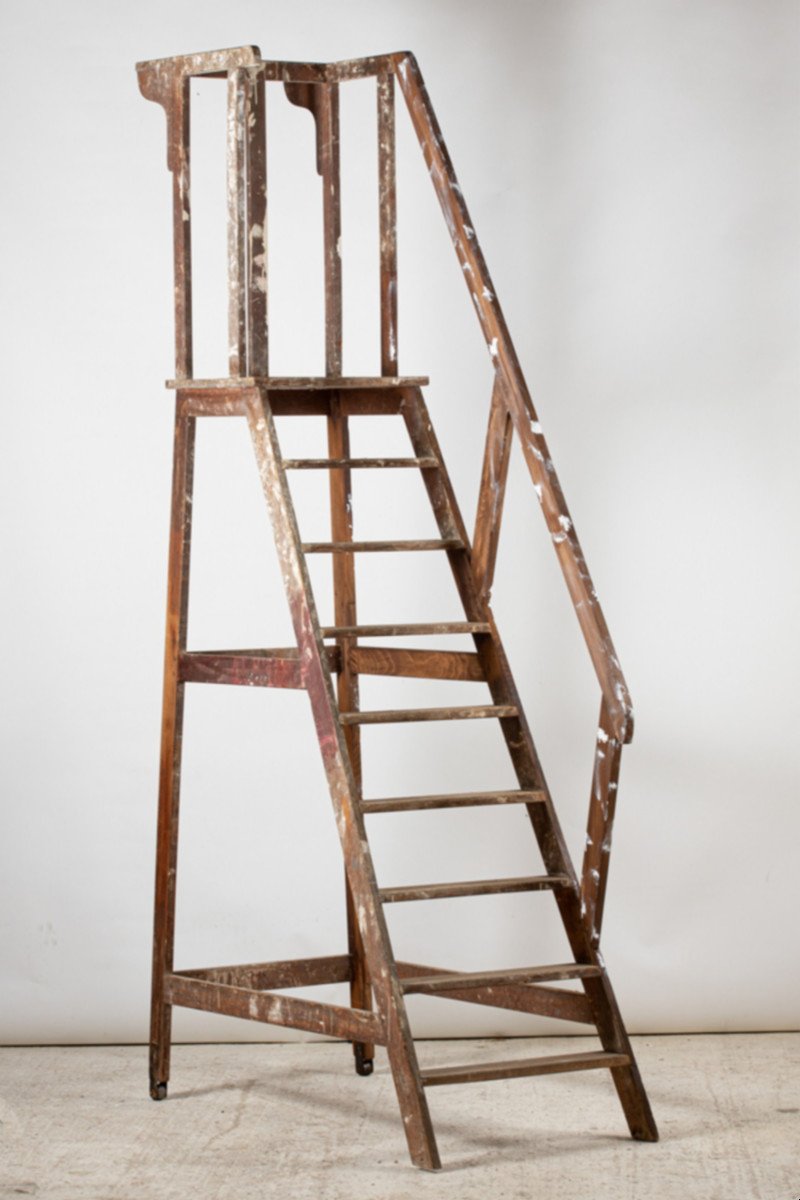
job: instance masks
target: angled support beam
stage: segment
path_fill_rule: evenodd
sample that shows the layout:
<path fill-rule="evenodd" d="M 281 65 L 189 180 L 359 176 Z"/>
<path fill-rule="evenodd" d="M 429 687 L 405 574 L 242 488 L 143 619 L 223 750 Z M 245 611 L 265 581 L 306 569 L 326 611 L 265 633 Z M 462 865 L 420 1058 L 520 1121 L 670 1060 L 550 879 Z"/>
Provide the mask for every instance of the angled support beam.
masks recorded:
<path fill-rule="evenodd" d="M 489 602 L 494 575 L 510 456 L 512 431 L 513 427 L 499 373 L 495 378 L 486 438 L 473 541 L 472 563 L 479 594 L 484 602 Z"/>

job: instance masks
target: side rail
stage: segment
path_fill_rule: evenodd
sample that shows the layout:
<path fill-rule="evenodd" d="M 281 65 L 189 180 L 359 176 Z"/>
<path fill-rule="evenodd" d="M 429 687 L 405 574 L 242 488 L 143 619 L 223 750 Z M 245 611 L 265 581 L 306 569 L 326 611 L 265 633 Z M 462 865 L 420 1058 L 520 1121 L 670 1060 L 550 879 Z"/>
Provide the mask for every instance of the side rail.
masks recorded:
<path fill-rule="evenodd" d="M 474 541 L 474 559 L 483 593 L 490 594 L 500 527 L 512 431 L 517 435 L 598 679 L 602 693 L 581 887 L 585 919 L 595 943 L 600 939 L 621 749 L 633 736 L 633 710 L 630 696 L 558 477 L 439 126 L 414 55 L 403 53 L 392 56 L 396 73 L 495 368 L 495 382 L 488 427 Z"/>

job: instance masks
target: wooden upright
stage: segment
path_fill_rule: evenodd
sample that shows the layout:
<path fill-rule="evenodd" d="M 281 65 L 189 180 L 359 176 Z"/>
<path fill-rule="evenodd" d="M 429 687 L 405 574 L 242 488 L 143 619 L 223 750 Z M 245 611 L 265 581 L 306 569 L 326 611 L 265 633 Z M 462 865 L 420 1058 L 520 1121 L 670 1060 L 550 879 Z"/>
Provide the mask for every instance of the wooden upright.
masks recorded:
<path fill-rule="evenodd" d="M 168 164 L 173 180 L 175 294 L 176 410 L 157 848 L 150 1069 L 151 1096 L 164 1100 L 169 1080 L 172 1008 L 177 1005 L 320 1033 L 352 1042 L 358 1074 L 371 1074 L 376 1044 L 387 1049 L 412 1162 L 433 1170 L 441 1166 L 425 1093 L 429 1086 L 598 1068 L 610 1070 L 632 1137 L 654 1142 L 658 1133 L 599 947 L 621 750 L 634 731 L 630 698 L 564 497 L 461 192 L 416 62 L 407 52 L 325 65 L 262 61 L 257 47 L 240 48 L 139 63 L 141 93 L 162 105 L 167 117 Z M 186 683 L 239 684 L 307 690 L 344 857 L 348 932 L 347 952 L 322 958 L 176 971 L 173 953 L 183 702 Z M 582 874 L 573 867 L 489 604 L 511 442 L 517 436 L 600 684 L 601 700 Z M 395 90 L 400 86 L 476 310 L 494 372 L 479 502 L 472 541 L 462 519 L 423 397 L 424 379 L 398 376 L 395 162 Z M 291 610 L 296 645 L 287 649 L 197 652 L 186 649 L 195 421 L 206 416 L 246 418 Z M 310 110 L 316 124 L 317 166 L 323 182 L 326 374 L 318 378 L 280 378 L 269 375 L 267 300 L 266 84 L 282 84 L 287 99 Z M 512 892 L 551 892 L 573 953 L 571 962 L 465 973 L 395 960 L 384 911 L 386 904 Z M 393 887 L 378 886 L 365 821 L 382 813 L 512 804 L 524 806 L 542 857 L 542 875 Z M 350 378 L 342 376 L 342 293 L 340 245 L 339 88 L 346 81 L 370 77 L 376 80 L 380 246 L 380 377 Z M 189 81 L 200 76 L 227 82 L 228 118 L 229 374 L 223 379 L 193 378 L 192 328 Z M 361 727 L 384 723 L 475 719 L 498 720 L 519 786 L 511 790 L 382 798 L 363 797 L 360 746 Z M 455 1067 L 419 1067 L 404 996 L 419 993 L 559 1018 L 595 1028 L 601 1047 L 595 1051 Z M 356 604 L 356 558 L 360 553 L 421 551 L 446 554 L 465 620 L 408 625 L 359 625 Z M 350 472 L 363 469 L 419 470 L 438 526 L 438 538 L 412 541 L 354 541 Z M 487 703 L 443 708 L 361 711 L 359 676 L 367 674 L 483 681 L 488 689 Z M 308 544 L 300 537 L 288 479 L 291 471 L 319 469 L 330 472 L 331 541 Z M 350 449 L 350 418 L 392 414 L 405 421 L 411 453 L 403 458 L 354 458 Z M 319 416 L 327 422 L 328 458 L 284 459 L 275 420 L 298 414 Z M 307 569 L 308 554 L 331 554 L 334 584 L 333 626 L 321 626 Z M 473 649 L 400 649 L 375 644 L 375 639 L 431 635 L 471 637 Z M 351 1004 L 345 1007 L 288 996 L 284 990 L 334 982 L 349 983 Z M 576 980 L 581 991 L 552 985 Z"/>

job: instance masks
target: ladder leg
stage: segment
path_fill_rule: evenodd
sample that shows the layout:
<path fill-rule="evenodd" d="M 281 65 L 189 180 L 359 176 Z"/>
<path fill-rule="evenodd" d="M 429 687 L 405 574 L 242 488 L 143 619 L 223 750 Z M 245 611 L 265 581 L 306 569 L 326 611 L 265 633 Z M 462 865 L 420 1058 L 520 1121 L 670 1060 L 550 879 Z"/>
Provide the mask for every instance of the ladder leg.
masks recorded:
<path fill-rule="evenodd" d="M 372 1009 L 372 999 L 370 978 L 351 889 L 345 873 L 345 883 L 348 943 L 351 967 L 350 997 L 352 1006 L 361 1009 Z M 332 555 L 335 625 L 350 626 L 357 624 L 355 560 L 353 553 Z M 353 541 L 352 489 L 350 469 L 335 469 L 330 471 L 331 532 L 333 541 Z M 357 711 L 359 704 L 358 677 L 353 664 L 353 639 L 343 638 L 339 640 L 340 666 L 337 688 L 337 697 L 340 711 Z M 342 413 L 339 397 L 331 397 L 331 413 L 328 418 L 328 449 L 331 458 L 350 458 L 350 445 L 348 418 Z M 361 793 L 360 729 L 356 726 L 349 726 L 343 731 L 355 785 Z M 361 1075 L 370 1075 L 373 1069 L 374 1046 L 366 1043 L 353 1042 L 356 1072 Z"/>
<path fill-rule="evenodd" d="M 380 900 L 359 800 L 327 667 L 323 660 L 323 647 L 314 599 L 291 498 L 281 463 L 275 426 L 264 395 L 256 390 L 247 394 L 248 418 L 259 473 L 269 512 L 301 659 L 304 664 L 304 677 L 328 783 L 360 933 L 374 983 L 374 991 L 403 1120 L 403 1125 L 412 1162 L 423 1169 L 437 1170 L 441 1165 L 382 906 Z"/>
<path fill-rule="evenodd" d="M 176 411 L 168 581 L 156 865 L 150 1048 L 150 1094 L 155 1101 L 166 1098 L 170 1064 L 172 1006 L 164 1000 L 164 977 L 173 967 L 176 874 L 184 685 L 179 678 L 179 655 L 185 649 L 188 608 L 188 583 L 195 426 L 195 419 L 181 414 L 179 398 Z"/>

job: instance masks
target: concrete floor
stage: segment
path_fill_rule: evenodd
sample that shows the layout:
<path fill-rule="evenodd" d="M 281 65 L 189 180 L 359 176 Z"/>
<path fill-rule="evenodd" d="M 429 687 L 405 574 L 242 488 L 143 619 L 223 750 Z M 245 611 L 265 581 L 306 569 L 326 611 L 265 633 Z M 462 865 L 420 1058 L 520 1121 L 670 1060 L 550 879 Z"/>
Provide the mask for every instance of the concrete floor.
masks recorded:
<path fill-rule="evenodd" d="M 431 1197 L 441 1200 L 583 1199 L 648 1200 L 797 1200 L 800 1195 L 800 1034 L 645 1036 L 633 1040 L 663 1140 L 655 1146 L 629 1140 L 609 1075 L 601 1071 L 432 1089 L 429 1097 L 445 1170 L 435 1175 L 414 1170 L 408 1161 L 392 1083 L 383 1054 L 373 1077 L 360 1079 L 352 1072 L 349 1047 L 330 1043 L 178 1046 L 174 1049 L 170 1100 L 156 1105 L 146 1096 L 146 1051 L 140 1047 L 7 1048 L 0 1050 L 0 1198 L 34 1194 L 52 1200 L 243 1200 L 259 1197 L 384 1200 Z M 586 1038 L 419 1043 L 420 1059 L 425 1065 L 578 1050 Z"/>

